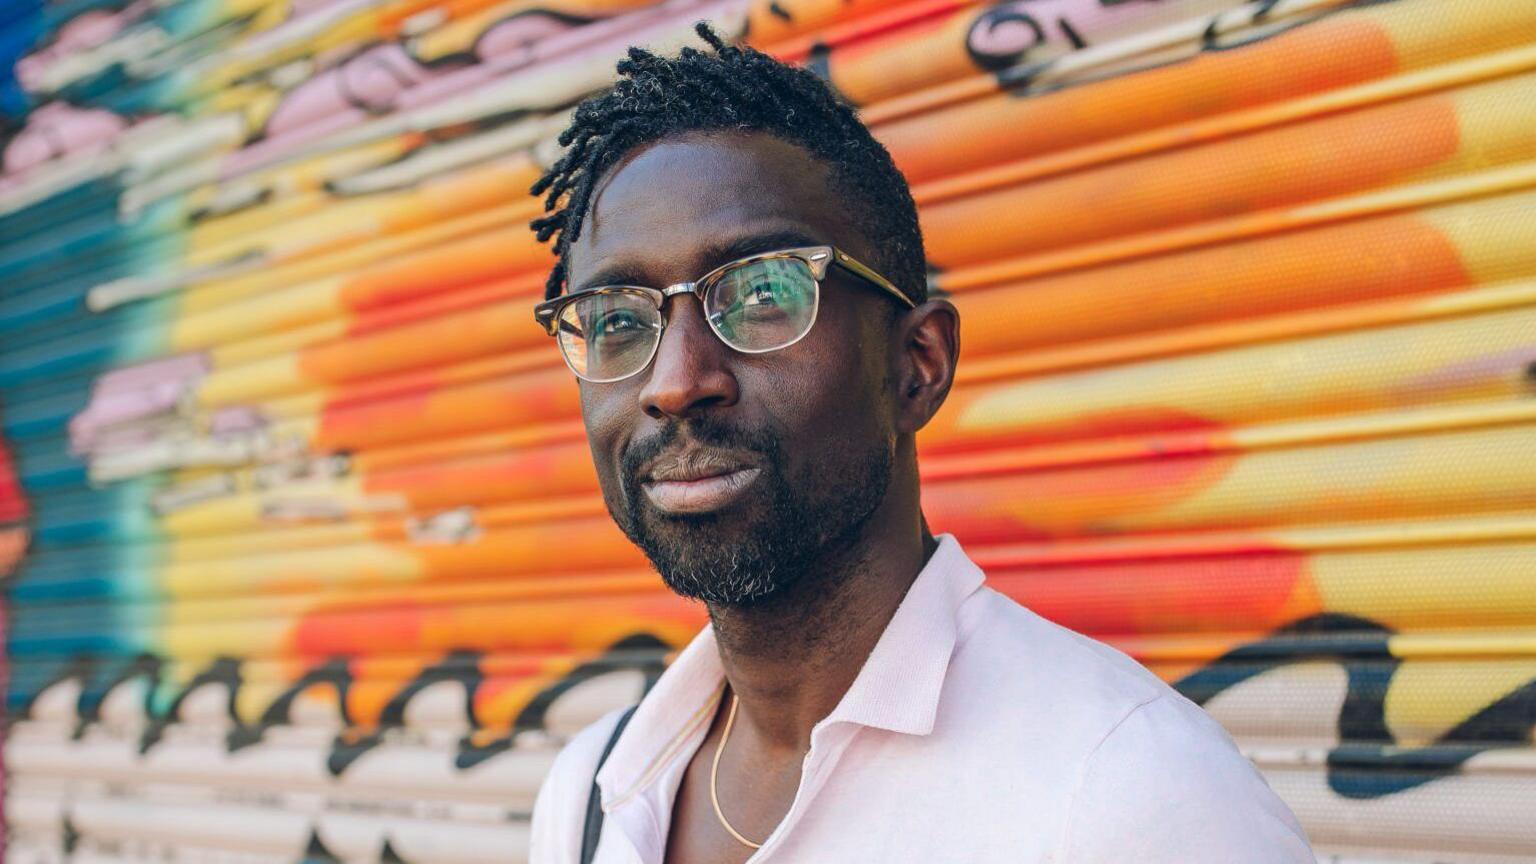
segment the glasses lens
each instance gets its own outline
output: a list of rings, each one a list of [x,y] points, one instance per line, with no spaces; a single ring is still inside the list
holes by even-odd
[[[816,317],[818,299],[817,284],[809,265],[797,258],[770,258],[737,267],[724,273],[709,291],[706,314],[722,340],[737,350],[756,353],[783,347],[798,340],[809,330]]]
[[[633,374],[648,364],[659,338],[661,321],[658,310],[647,297],[636,293],[614,292],[586,296],[563,307],[559,316],[558,339],[565,358],[577,375],[592,381],[611,381]]]

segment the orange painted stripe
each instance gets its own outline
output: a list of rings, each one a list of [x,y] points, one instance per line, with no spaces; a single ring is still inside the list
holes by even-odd
[[[446,462],[436,462],[369,474],[364,479],[364,489],[371,494],[403,494],[413,509],[427,511],[465,504],[477,504],[526,498],[531,499],[593,493],[598,487],[588,444],[581,440],[534,448],[525,448]]]
[[[1440,94],[1166,153],[929,205],[920,212],[929,259],[940,268],[1064,248],[1078,244],[1204,222],[1386,186],[1455,156],[1460,144],[1455,98]]]
[[[837,91],[855,105],[870,104],[924,87],[974,74],[978,69],[967,48],[967,35],[976,18],[976,11],[951,2],[945,10],[938,4],[922,4],[934,8],[898,33],[885,38],[867,39],[846,44],[826,43],[833,46],[826,60],[829,77]]]
[[[1000,93],[940,110],[883,122],[912,108],[892,103],[867,109],[864,116],[912,183],[987,167],[1249,107],[1283,101],[1390,75],[1399,68],[1390,34],[1366,18],[1342,15],[1319,21],[1236,51],[1209,53],[1185,61],[1102,82],[1022,99]],[[977,83],[957,85],[956,92],[976,92],[982,85],[995,92],[996,84],[989,78]],[[932,98],[920,93],[914,99]]]
[[[579,410],[577,387],[566,367],[553,368],[527,372],[434,392],[419,392],[390,399],[326,408],[312,446],[321,451],[353,450],[428,439],[447,434],[469,434],[576,417]]]
[[[1209,455],[1120,462],[924,485],[922,496],[924,512],[935,531],[955,531],[965,543],[1009,542],[1108,532],[1100,523],[1116,514],[1153,512],[1199,495],[1201,491],[1219,482],[1243,456],[1229,452]]]
[[[584,426],[578,417],[545,424],[495,432],[479,436],[461,436],[432,441],[412,442],[401,446],[371,449],[354,454],[353,465],[362,473],[367,473],[477,456],[520,448],[537,447],[564,441],[585,440]]]
[[[809,36],[794,38],[760,49],[785,62],[803,64],[811,53],[824,47],[836,47],[898,31],[906,38],[915,38],[920,31],[907,28],[929,19],[944,18],[954,11],[974,4],[978,0],[918,0],[895,4],[892,8],[856,19],[846,24],[827,28]],[[833,86],[839,86],[834,75]]]
[[[1453,242],[1427,220],[1412,213],[1340,223],[1037,278],[985,290],[962,290],[980,282],[1008,276],[1006,267],[938,278],[940,288],[960,292],[954,299],[962,315],[962,343],[969,358],[1002,351],[1012,352],[1214,321],[1229,321],[1341,303],[1443,290],[1473,283]]]
[[[978,433],[948,425],[923,430],[920,440],[922,478],[928,483],[1063,466],[1098,464],[1170,456],[1210,454],[1231,447],[1224,429],[1205,420],[1170,409],[1142,406],[1120,410],[1109,416],[1076,417],[1069,423],[990,428]],[[966,393],[967,398],[944,413],[949,417],[964,416],[969,403],[991,395],[986,389]]]
[[[367,379],[335,388],[329,395],[325,410],[347,411],[371,403],[379,403],[425,397],[433,393],[545,368],[554,365],[549,352],[542,348],[503,354],[448,366],[418,368],[380,378]]]
[[[539,349],[547,362],[559,360],[551,339],[535,324],[529,311],[532,301],[525,296],[463,310],[316,346],[301,352],[298,366],[305,378],[318,383],[339,383],[399,371],[403,369],[431,369],[481,358],[490,358]]]
[[[407,604],[371,610],[345,610],[311,613],[295,623],[286,651],[299,656],[326,657],[341,654],[369,654],[450,651],[469,644],[483,650],[552,650],[569,649],[602,650],[623,638],[638,633],[652,633],[672,644],[682,644],[708,620],[702,606],[665,592],[630,595],[618,595],[452,607],[418,607]]]
[[[775,45],[851,20],[879,13],[891,5],[891,0],[754,0],[747,11],[746,41],[754,46]]]
[[[513,298],[526,298],[530,309],[535,297],[541,297],[545,274],[535,272],[497,279],[441,294],[429,295],[419,300],[400,303],[380,308],[369,308],[356,313],[347,329],[348,336],[364,335],[419,320]]]
[[[988,584],[1042,615],[1080,632],[1126,634],[1228,631],[1234,627],[1257,630],[1271,630],[1299,617],[1323,611],[1315,590],[1299,592],[1313,600],[1311,608],[1298,608],[1293,601],[1302,582],[1309,581],[1306,554],[1278,553],[1265,555],[1012,570],[988,570]]]
[[[547,271],[553,261],[550,249],[537,241],[523,222],[482,232],[460,239],[442,243],[417,253],[381,263],[355,274],[341,289],[341,301],[346,308],[359,311],[419,298],[425,294],[442,292],[489,281]],[[534,206],[530,211],[530,218],[538,210]]]

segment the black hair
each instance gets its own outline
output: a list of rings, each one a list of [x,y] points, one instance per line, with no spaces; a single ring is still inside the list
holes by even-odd
[[[927,300],[925,257],[915,204],[906,182],[887,151],[823,80],[807,70],[783,63],[750,47],[729,45],[702,20],[694,28],[714,53],[684,47],[676,58],[662,58],[635,46],[616,67],[621,77],[610,91],[582,102],[558,140],[567,150],[531,188],[533,195],[544,195],[547,215],[529,223],[541,242],[558,234],[553,250],[557,260],[546,282],[546,298],[559,296],[567,279],[569,247],[580,234],[596,182],[622,156],[640,146],[688,132],[753,131],[766,133],[798,146],[829,167],[832,184],[849,200],[849,218],[875,245],[875,260],[868,262],[916,302]]]

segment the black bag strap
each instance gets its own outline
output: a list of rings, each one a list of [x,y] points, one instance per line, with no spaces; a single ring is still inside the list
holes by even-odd
[[[638,706],[638,704],[628,708],[620,717],[605,746],[594,770],[594,777],[587,804],[580,857],[581,864],[591,864],[595,856],[604,818],[600,800],[600,791],[596,781],[596,774],[603,766],[627,724]]]

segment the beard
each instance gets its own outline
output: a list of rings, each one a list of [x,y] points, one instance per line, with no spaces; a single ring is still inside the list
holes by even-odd
[[[800,583],[825,560],[850,545],[885,498],[891,479],[893,453],[881,443],[857,452],[839,443],[827,447],[821,458],[806,461],[808,468],[802,475],[791,475],[780,443],[781,437],[766,429],[742,430],[708,416],[670,424],[662,432],[631,444],[620,460],[624,513],[609,511],[621,529],[645,554],[673,592],[717,606],[749,607],[782,595]],[[722,511],[702,514],[669,514],[652,505],[643,494],[640,472],[649,461],[674,445],[685,423],[693,439],[703,445],[758,454],[762,468],[750,495]]]

